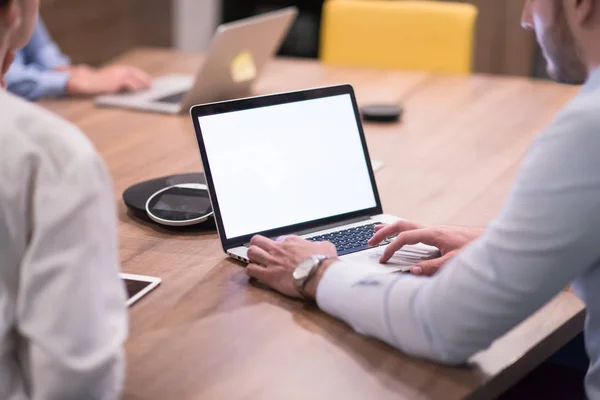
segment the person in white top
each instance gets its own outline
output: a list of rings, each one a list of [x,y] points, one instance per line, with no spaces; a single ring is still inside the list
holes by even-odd
[[[118,275],[119,269],[116,233],[116,216],[112,186],[106,169],[92,145],[77,128],[37,106],[28,103],[0,89],[0,263],[0,399],[17,400],[34,399],[45,400],[120,399],[124,377],[123,344],[127,334],[127,319],[124,287]],[[32,33],[38,9],[38,0],[0,0],[0,61],[2,76],[7,72],[14,50],[25,45]]]
[[[463,363],[537,310],[570,283],[588,307],[585,331],[586,350],[591,361],[585,383],[589,399],[600,399],[600,39],[600,0],[526,0],[521,23],[525,28],[534,30],[548,63],[550,75],[558,81],[585,85],[579,94],[535,141],[526,156],[515,184],[503,209],[494,221],[484,230],[455,227],[428,227],[403,221],[387,226],[380,226],[370,243],[374,245],[391,236],[398,235],[380,261],[386,263],[395,251],[408,244],[425,243],[438,247],[443,257],[413,266],[411,274],[381,274],[379,270],[338,260],[333,244],[308,242],[296,237],[281,238],[275,241],[259,236],[252,239],[248,254],[252,262],[247,269],[248,274],[290,297],[315,299],[321,309],[349,323],[358,332],[376,337],[409,354],[448,364]]]

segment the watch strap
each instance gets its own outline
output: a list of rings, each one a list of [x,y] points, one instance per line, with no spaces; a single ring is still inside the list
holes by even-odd
[[[300,279],[295,279],[294,283],[296,288],[301,295],[306,299],[310,299],[310,296],[306,293],[305,288],[308,282],[315,274],[318,269],[322,264],[326,260],[330,259],[330,257],[323,255],[314,255],[310,257],[313,261],[313,264],[308,274],[304,278]]]

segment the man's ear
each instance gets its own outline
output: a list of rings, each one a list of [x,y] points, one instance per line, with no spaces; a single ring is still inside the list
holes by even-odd
[[[6,6],[0,9],[0,28],[5,31],[13,30],[18,27],[21,23],[21,12],[19,2],[16,0],[11,0]]]
[[[596,0],[571,0],[570,3],[572,3],[573,9],[573,15],[574,19],[577,24],[582,25],[586,24],[596,10],[594,9],[598,6]]]

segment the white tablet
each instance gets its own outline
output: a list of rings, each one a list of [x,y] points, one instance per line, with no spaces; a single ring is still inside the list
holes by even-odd
[[[162,279],[148,276],[121,273],[120,276],[125,284],[127,292],[127,299],[126,304],[129,308],[132,305],[159,285]]]

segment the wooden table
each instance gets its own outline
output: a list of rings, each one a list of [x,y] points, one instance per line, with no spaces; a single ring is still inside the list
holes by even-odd
[[[344,324],[303,303],[291,301],[249,283],[242,267],[224,257],[216,233],[210,230],[176,233],[132,220],[119,197],[125,188],[139,181],[165,175],[202,170],[192,124],[187,116],[175,117],[109,109],[97,109],[87,100],[50,101],[43,103],[79,126],[92,140],[108,164],[115,183],[119,212],[120,253],[124,272],[161,276],[163,285],[131,309],[131,334],[127,345],[128,367],[126,399],[431,399],[492,398],[499,395],[582,330],[584,311],[582,304],[571,292],[564,291],[536,314],[472,359],[471,367],[449,368],[410,358],[376,340],[359,336]],[[549,122],[556,111],[576,93],[576,88],[518,78],[431,76],[424,73],[390,72],[327,68],[310,61],[277,60],[271,64],[255,90],[262,93],[349,82],[356,87],[359,103],[401,101],[407,110],[402,124],[364,126],[372,157],[387,164],[376,176],[386,212],[426,223],[451,223],[485,226],[501,208],[523,155],[535,134]],[[157,75],[167,72],[194,73],[202,57],[157,50],[140,50],[128,53],[117,61],[137,65]]]

